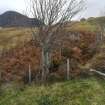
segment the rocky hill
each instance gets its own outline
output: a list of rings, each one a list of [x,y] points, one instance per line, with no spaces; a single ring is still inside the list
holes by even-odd
[[[24,27],[37,26],[41,25],[41,23],[38,19],[32,18],[30,18],[21,14],[17,12],[12,11],[8,11],[0,15],[0,26],[3,27],[15,27],[19,26]]]

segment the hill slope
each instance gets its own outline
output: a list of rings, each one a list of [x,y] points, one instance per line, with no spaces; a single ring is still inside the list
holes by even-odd
[[[105,16],[100,16],[102,17],[91,17],[86,20],[86,22],[90,23],[92,26],[93,24],[97,26],[97,25],[101,27],[101,28],[104,27],[105,27]]]
[[[15,27],[19,26],[26,27],[33,26],[37,26],[41,25],[41,23],[38,19],[32,18],[28,18],[28,17],[21,14],[17,12],[12,11],[8,11],[6,12],[1,15],[0,16],[0,26],[3,27],[14,27],[15,25]]]
[[[32,40],[32,35],[31,35],[32,34],[31,30],[29,28],[20,28],[18,27],[18,28],[4,28],[0,30],[0,49],[1,51],[0,52],[1,54],[0,55],[1,55],[1,60],[0,63],[2,70],[4,70],[3,73],[5,73],[5,75],[4,76],[6,77],[6,80],[9,80],[8,77],[10,77],[10,81],[11,79],[14,79],[16,74],[19,75],[19,77],[23,77],[24,76],[24,73],[23,74],[21,74],[22,72],[21,71],[23,70],[24,71],[24,70],[27,71],[30,63],[31,64],[31,68],[33,69],[33,71],[35,71],[36,74],[36,70],[40,69],[40,68],[38,68],[40,64],[40,50],[39,49],[37,49],[37,46],[33,45],[33,43],[31,43],[31,40]],[[68,27],[67,27],[67,33],[64,34],[61,34],[61,37],[60,38],[62,38],[63,37],[63,47],[65,47],[65,48],[71,48],[72,47],[72,48],[79,48],[80,51],[80,54],[76,55],[76,59],[78,59],[79,62],[81,64],[82,63],[82,64],[85,64],[89,59],[91,59],[91,57],[93,56],[93,52],[95,51],[93,50],[94,49],[94,46],[93,46],[95,44],[93,43],[98,29],[97,29],[97,26],[89,24],[88,22],[77,22],[72,29],[70,29],[71,27],[68,25]],[[68,34],[69,33],[69,29],[70,31],[73,30],[74,32],[80,32],[80,34],[77,33],[77,34],[74,33],[74,34],[71,34],[72,33]],[[79,35],[80,38],[81,38],[81,40],[79,40],[77,39],[75,40],[75,38],[74,37],[77,37],[77,34]],[[56,57],[58,58],[60,54],[59,52],[60,52],[60,49],[57,50],[56,53],[58,53],[58,55]],[[74,40],[71,39],[71,35],[73,36]],[[36,31],[37,31],[37,28],[36,28]],[[11,76],[10,74],[12,74]],[[88,48],[89,45],[89,48]]]

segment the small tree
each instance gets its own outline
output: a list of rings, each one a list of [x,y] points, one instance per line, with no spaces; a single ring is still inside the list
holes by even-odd
[[[81,18],[80,21],[83,22],[87,20],[85,18]]]
[[[39,19],[42,23],[42,25],[38,28],[38,32],[36,32],[36,28],[32,28],[33,36],[34,39],[38,40],[39,43],[41,47],[42,51],[42,80],[45,80],[49,70],[48,69],[50,62],[50,58],[49,58],[52,47],[56,47],[54,46],[56,43],[60,45],[60,43],[57,43],[57,39],[59,39],[58,33],[61,31],[68,21],[71,22],[72,18],[74,18],[82,9],[83,11],[84,4],[84,0],[53,0],[30,0],[30,9],[33,16],[35,18]]]

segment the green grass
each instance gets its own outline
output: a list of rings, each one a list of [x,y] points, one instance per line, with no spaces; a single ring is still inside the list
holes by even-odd
[[[87,78],[89,79],[84,79],[74,80],[58,83],[53,84],[49,86],[38,86],[34,85],[30,86],[26,86],[23,90],[18,88],[18,86],[10,86],[7,88],[2,88],[0,99],[0,105],[105,105],[105,80],[99,80],[95,78]]]

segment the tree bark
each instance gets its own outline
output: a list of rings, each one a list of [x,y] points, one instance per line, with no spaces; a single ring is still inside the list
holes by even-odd
[[[42,82],[46,81],[47,76],[49,72],[49,67],[50,63],[49,52],[46,51],[46,49],[42,48]]]

